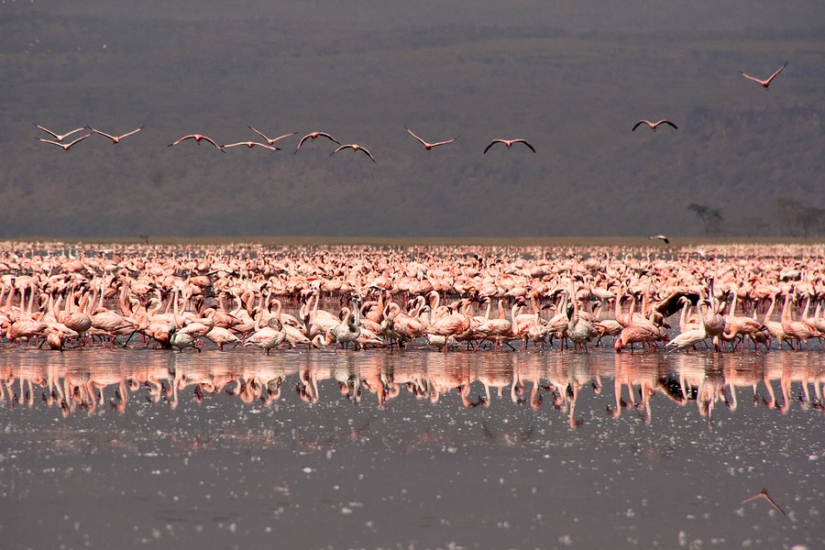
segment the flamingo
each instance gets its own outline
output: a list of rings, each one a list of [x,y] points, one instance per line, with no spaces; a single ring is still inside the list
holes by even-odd
[[[227,153],[219,144],[212,139],[207,136],[199,134],[190,134],[184,136],[180,138],[174,142],[168,145],[169,147],[177,145],[182,142],[188,139],[194,139],[198,145],[203,140],[207,141],[214,146],[223,153]]]
[[[247,127],[260,136],[266,141],[269,146],[274,145],[274,143],[280,140],[297,134],[299,132],[294,132],[282,135],[275,138],[270,138],[258,130],[253,127],[248,125]]]
[[[271,349],[275,348],[285,341],[286,335],[283,325],[279,319],[272,317],[267,321],[267,326],[258,329],[246,339],[244,346],[254,345],[264,350],[267,355],[269,354]],[[260,318],[260,314],[256,323],[256,327],[259,326]]]
[[[300,149],[304,142],[308,139],[314,140],[319,137],[325,137],[336,143],[340,145],[340,142],[331,135],[324,132],[320,132],[316,131],[308,134],[301,138],[296,149],[295,154]]]
[[[36,127],[49,134],[54,137],[57,142],[62,142],[68,137],[78,132],[86,129],[86,127],[81,127],[64,134],[58,134],[40,125],[33,123]]]
[[[693,328],[683,329],[682,332],[667,343],[666,347],[671,348],[670,351],[683,350],[688,348],[692,348],[696,345],[704,341],[708,336],[704,323],[704,318],[700,310],[698,313],[700,328]],[[683,319],[690,304],[690,300],[684,297],[679,300],[683,302]]]
[[[359,296],[353,296],[353,306],[352,310],[346,317],[343,323],[338,324],[328,330],[323,346],[327,346],[336,342],[344,346],[349,342],[357,340],[362,334],[360,311],[361,300]]]
[[[655,132],[658,126],[662,124],[666,124],[670,126],[674,129],[678,129],[676,125],[672,122],[666,119],[660,120],[656,122],[652,122],[643,119],[638,121],[633,127],[632,130],[633,132],[639,126],[643,124],[647,125]]]
[[[741,74],[746,78],[750,80],[754,81],[758,83],[767,91],[771,82],[775,77],[781,73],[788,64],[786,61],[782,66],[771,75],[768,79],[764,80],[751,76],[743,72]]]
[[[114,136],[96,129],[92,127],[89,127],[93,132],[105,137],[109,138],[115,146],[123,139],[139,132],[143,129],[145,125],[144,125],[127,133],[118,136]]]
[[[377,163],[371,153],[365,148],[357,144],[344,144],[335,149],[331,155],[332,155],[344,149],[350,148],[354,151],[363,151],[373,162],[377,164]]]
[[[519,138],[519,139],[508,140],[500,139],[496,139],[492,140],[484,150],[484,155],[495,143],[503,143],[509,150],[513,144],[518,143],[523,143],[535,153],[536,151],[535,149],[527,140]]]
[[[58,141],[49,140],[44,138],[36,138],[42,142],[52,144],[60,147],[67,151],[73,146],[77,143],[86,139],[92,135],[90,134],[86,134],[82,136],[67,144],[62,142]]]
[[[660,234],[661,235],[657,235],[648,237],[649,240],[662,240],[665,244],[669,244],[670,242],[668,237]]]
[[[431,150],[436,147],[449,144],[454,142],[458,137],[446,141],[442,141],[431,143],[427,142],[414,133],[405,125],[405,128],[409,134],[417,140],[424,146],[427,151]]]
[[[172,327],[169,332],[169,342],[172,347],[178,350],[181,354],[186,347],[191,347],[200,352],[200,350],[196,345],[197,339],[192,334],[177,330],[177,327]]]
[[[243,141],[241,142],[226,144],[222,146],[225,148],[229,148],[241,146],[245,146],[248,148],[252,148],[256,146],[275,151],[281,150],[281,148],[270,145],[252,141]]]

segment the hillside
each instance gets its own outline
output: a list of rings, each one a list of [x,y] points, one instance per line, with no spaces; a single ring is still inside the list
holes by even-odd
[[[621,31],[573,30],[530,18],[514,24],[397,21],[335,30],[331,24],[291,17],[224,18],[180,13],[162,19],[31,11],[0,17],[0,51],[4,163],[0,164],[0,237],[54,236],[209,235],[470,236],[494,237],[703,234],[704,223],[686,207],[692,203],[717,209],[725,219],[719,231],[727,235],[779,234],[794,229],[780,223],[777,202],[783,199],[816,209],[825,207],[821,194],[825,160],[825,31],[795,28],[683,31],[656,28]],[[33,121],[62,131],[88,124],[115,134],[146,124],[145,130],[116,146],[97,135],[67,152],[33,139],[47,136],[32,126]],[[246,126],[252,125],[271,135],[300,132],[278,143],[285,151],[236,148],[224,155],[207,145],[166,146],[185,133],[201,132],[223,143],[257,138]],[[378,163],[348,151],[331,156],[333,143],[310,142],[293,155],[299,137],[315,129],[330,132],[343,143],[358,143],[371,150]],[[740,76],[741,70],[766,77],[787,59],[791,64],[767,91]],[[404,123],[430,142],[460,136],[454,144],[427,152],[404,131]],[[527,138],[537,149],[494,147],[482,154],[491,138]],[[629,130],[641,118],[674,120],[680,129]]]

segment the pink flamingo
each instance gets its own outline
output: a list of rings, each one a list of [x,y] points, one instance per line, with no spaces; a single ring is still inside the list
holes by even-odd
[[[331,135],[327,133],[321,132],[312,132],[302,137],[298,144],[295,153],[300,149],[304,142],[308,139],[314,140],[319,137],[323,137],[327,138],[336,143],[340,145],[340,142]]]
[[[371,153],[365,148],[357,144],[344,144],[335,149],[331,155],[336,153],[344,149],[350,148],[354,151],[363,151],[373,162],[377,164],[377,163]]]
[[[73,130],[65,134],[58,134],[40,125],[33,123],[36,127],[49,134],[54,137],[55,140],[62,143],[69,136],[86,129],[86,127],[81,127]]]
[[[781,73],[788,64],[786,61],[782,66],[771,75],[768,79],[764,80],[754,77],[742,72],[742,76],[750,80],[754,81],[758,83],[766,90],[768,90],[770,84],[775,77]]]
[[[252,148],[256,146],[275,151],[281,150],[281,148],[257,142],[251,141],[243,141],[241,142],[226,144],[222,146],[225,148],[229,148],[241,146],[245,146],[248,148]]]
[[[266,141],[268,145],[272,146],[276,142],[287,137],[297,134],[299,132],[294,132],[282,135],[275,138],[270,138],[264,134],[260,131],[251,126],[247,127],[260,136]]]
[[[643,124],[647,125],[655,132],[658,126],[662,124],[666,124],[670,126],[675,129],[678,129],[676,125],[672,122],[666,119],[660,120],[656,122],[652,122],[643,119],[638,121],[633,127],[632,130],[633,132],[639,126]]]
[[[136,129],[124,134],[118,136],[114,136],[96,129],[92,127],[89,127],[93,132],[105,137],[109,138],[113,144],[117,144],[123,139],[139,132],[143,129],[145,125],[143,125]]]
[[[188,139],[194,139],[198,145],[203,140],[208,142],[220,151],[226,154],[226,151],[216,142],[212,139],[207,136],[199,134],[190,134],[180,138],[174,142],[168,145],[169,147],[177,145],[182,142]]]
[[[503,143],[509,150],[513,144],[518,143],[523,143],[535,153],[536,151],[535,149],[527,140],[519,138],[519,139],[508,140],[500,139],[496,139],[492,140],[484,150],[484,155],[495,143]]]
[[[79,142],[89,138],[92,134],[86,134],[82,136],[67,144],[62,142],[58,141],[49,140],[44,138],[36,138],[42,142],[52,144],[60,147],[67,151],[73,146]]]
[[[424,146],[427,151],[431,150],[436,147],[449,144],[454,142],[458,137],[445,141],[441,141],[433,143],[427,142],[418,136],[414,133],[405,125],[405,128],[409,134],[417,140]]]

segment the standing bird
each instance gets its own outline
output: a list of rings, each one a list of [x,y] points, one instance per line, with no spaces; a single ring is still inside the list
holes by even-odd
[[[266,144],[252,141],[244,141],[242,142],[232,143],[223,145],[224,148],[229,148],[241,146],[245,146],[248,148],[252,148],[256,146],[275,151],[281,150],[281,148]]]
[[[497,139],[493,139],[484,150],[484,155],[495,143],[503,143],[509,150],[513,144],[518,143],[523,143],[535,153],[536,151],[534,147],[525,139],[515,139],[511,140]]]
[[[655,132],[658,126],[662,124],[666,124],[670,126],[675,129],[678,129],[676,125],[672,122],[666,119],[660,120],[656,122],[652,122],[642,119],[644,120],[640,120],[633,126],[632,131],[635,131],[636,128],[642,124],[646,124]]]
[[[312,132],[302,137],[297,146],[295,153],[300,149],[304,142],[308,139],[314,140],[319,137],[325,137],[336,143],[340,145],[340,142],[331,135],[327,133],[321,132]]]
[[[86,134],[82,136],[67,144],[62,142],[58,141],[49,140],[44,138],[36,138],[42,142],[52,144],[60,147],[67,151],[73,146],[77,143],[90,137],[92,134]]]
[[[260,136],[266,141],[268,145],[272,146],[276,142],[287,137],[297,134],[299,132],[294,132],[282,135],[275,138],[270,138],[258,130],[253,127],[248,125],[248,128]]]
[[[764,80],[751,76],[743,72],[742,73],[743,76],[748,79],[757,82],[766,90],[768,90],[770,84],[775,77],[781,73],[788,64],[786,61],[782,66],[771,75],[768,79]]]
[[[139,132],[143,129],[145,125],[142,125],[141,127],[119,136],[114,136],[96,129],[92,127],[89,127],[93,132],[102,136],[109,138],[113,144],[117,144],[123,139]]]
[[[668,238],[664,235],[654,235],[656,236],[651,236],[647,238],[650,240],[662,240],[665,244],[669,244],[670,242]]]
[[[86,127],[77,128],[65,134],[58,134],[40,125],[33,123],[36,127],[49,134],[54,137],[57,142],[62,142],[69,136],[86,129]]]
[[[421,143],[425,148],[428,151],[436,147],[449,144],[455,141],[458,137],[445,141],[430,143],[425,141],[414,133],[405,125],[405,128],[409,134]]]
[[[371,153],[365,148],[357,144],[344,144],[335,149],[331,155],[332,155],[344,149],[350,148],[354,151],[363,151],[373,162],[377,164],[377,163]]]
[[[172,143],[168,145],[169,147],[177,145],[182,142],[188,139],[194,139],[198,145],[203,140],[208,142],[214,146],[220,151],[226,154],[226,151],[216,142],[212,139],[207,136],[199,134],[191,134],[182,137]]]

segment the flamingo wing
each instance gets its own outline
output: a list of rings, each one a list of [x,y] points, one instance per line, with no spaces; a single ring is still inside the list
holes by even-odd
[[[189,134],[191,135],[186,135],[182,137],[167,146],[174,146],[188,139],[194,139],[197,137],[193,134]]]
[[[97,134],[108,138],[112,140],[112,141],[116,141],[118,139],[117,137],[98,130],[94,128],[91,128],[92,132],[96,133]]]
[[[760,79],[749,75],[743,72],[740,74],[746,78],[756,82],[760,84],[765,85],[765,81],[764,81]]]
[[[484,154],[496,143],[505,143],[504,140],[499,139],[495,139],[491,141],[485,149],[483,153]]]
[[[362,151],[376,164],[378,164],[377,163],[372,155],[366,148],[362,147],[358,147],[358,149]]]
[[[426,146],[430,145],[414,133],[405,125],[405,128],[409,134],[417,140],[426,147]]]
[[[86,134],[76,139],[70,143],[66,145],[65,146],[66,151],[67,150],[77,143],[86,139],[90,137],[92,135],[90,134]]]
[[[133,135],[141,131],[145,126],[145,124],[140,127],[120,136],[119,135],[120,139]]]
[[[767,83],[769,83],[779,74],[783,71],[786,66],[787,66],[788,62],[786,62],[777,70],[767,79]]]

